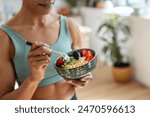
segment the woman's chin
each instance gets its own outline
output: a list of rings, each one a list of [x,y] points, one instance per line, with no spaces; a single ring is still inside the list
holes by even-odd
[[[39,15],[46,15],[50,13],[51,11],[50,9],[49,11],[45,11],[41,12],[43,11],[36,13]]]
[[[45,9],[47,8],[43,9],[45,8],[36,9],[35,13],[41,15],[45,15],[50,13],[52,9],[51,7],[49,8]]]

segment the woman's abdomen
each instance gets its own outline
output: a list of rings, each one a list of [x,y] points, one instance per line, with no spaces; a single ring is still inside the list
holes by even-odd
[[[32,100],[68,100],[72,98],[75,93],[75,91],[74,86],[68,83],[64,80],[62,81],[61,81],[57,83],[49,85],[42,87],[38,87],[33,96]]]

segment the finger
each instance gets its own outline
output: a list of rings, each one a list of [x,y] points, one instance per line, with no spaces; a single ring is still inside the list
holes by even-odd
[[[36,55],[38,56],[30,56],[29,54],[28,59],[28,61],[33,62],[43,60],[49,59],[48,60],[51,58],[47,55],[43,56]]]
[[[79,81],[80,83],[80,79],[76,79],[64,78],[66,81],[70,81],[71,82],[73,80]]]
[[[49,64],[50,62],[50,57],[49,59],[48,55],[44,56],[42,58],[42,55],[39,59],[39,57],[35,57],[29,58],[29,62],[32,66],[33,64],[36,65],[40,64],[40,62],[45,62],[45,64]]]
[[[50,57],[47,55],[45,56],[37,56],[30,58],[30,61],[35,62],[46,60],[50,61]]]
[[[38,48],[43,45],[43,43],[35,41],[35,42],[32,43],[30,51],[36,50]]]
[[[63,78],[67,81],[71,80],[68,78],[67,78]]]
[[[79,80],[83,82],[84,81],[90,81],[94,78],[89,77],[85,77]]]
[[[49,56],[52,54],[52,50],[44,46],[41,46],[39,47],[33,51],[32,51],[28,54],[31,54],[28,56],[34,56],[43,55],[47,55],[45,54],[50,55]],[[46,53],[44,54],[42,53]]]
[[[33,63],[36,68],[43,68],[48,66],[50,62],[51,61],[45,60],[41,60],[43,61],[35,62]]]
[[[84,87],[86,85],[86,81],[73,80],[68,80],[67,82],[75,86],[76,87]]]
[[[36,50],[38,48],[42,46],[44,46],[49,48],[49,45],[45,43],[36,41],[32,43],[31,50],[30,51]]]
[[[91,73],[89,73],[84,77],[79,80],[82,81],[88,81],[93,79],[93,77]]]
[[[42,46],[38,47],[38,48],[34,50],[29,53],[29,57],[35,56],[39,56],[48,55],[50,57],[52,53],[52,50],[44,46]]]

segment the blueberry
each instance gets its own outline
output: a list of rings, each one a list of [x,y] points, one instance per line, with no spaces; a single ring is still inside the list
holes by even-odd
[[[81,57],[81,54],[77,51],[75,51],[73,52],[73,56],[76,60],[80,59],[78,58]]]

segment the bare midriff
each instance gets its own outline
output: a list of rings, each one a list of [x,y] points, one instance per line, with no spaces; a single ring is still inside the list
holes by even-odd
[[[43,87],[38,87],[36,91],[35,92],[35,93],[32,98],[32,100],[70,100],[73,96],[75,93],[75,91],[74,86],[68,83],[64,80],[59,82],[58,83],[47,85]]]

